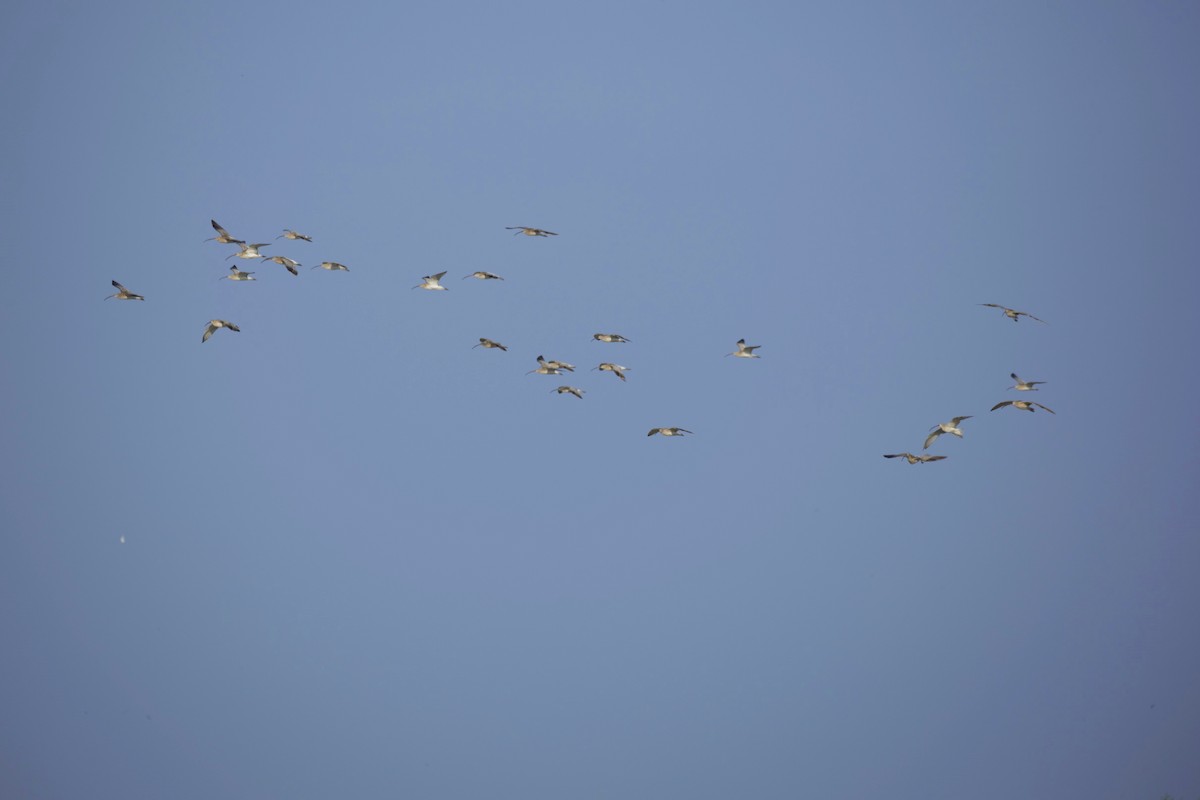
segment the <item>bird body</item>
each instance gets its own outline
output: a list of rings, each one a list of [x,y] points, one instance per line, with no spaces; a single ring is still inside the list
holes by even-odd
[[[122,285],[115,280],[111,280],[112,286],[118,289],[117,293],[107,296],[105,300],[116,297],[114,298],[121,300],[137,300],[144,301],[144,297],[133,293],[128,290]]]
[[[533,237],[541,237],[556,236],[559,234],[542,229],[520,226],[510,226],[505,229],[518,231],[513,236],[522,234]]]
[[[909,464],[923,463],[942,460],[948,456],[940,455],[921,454],[915,455],[907,452],[895,454],[884,454],[884,457],[889,459],[896,458],[905,458]]]
[[[573,395],[580,399],[583,399],[584,390],[580,389],[581,388],[566,385],[562,385],[551,391],[561,394],[568,393]]]
[[[685,434],[692,434],[693,432],[677,427],[670,427],[666,428],[653,428],[648,432],[647,436],[652,436],[656,434],[660,434],[667,437],[674,436],[681,436]]]
[[[497,348],[507,352],[508,348],[500,343],[480,336],[478,344],[473,345],[472,349],[476,347],[483,347],[487,349]]]
[[[744,339],[739,339],[736,344],[737,349],[733,352],[725,355],[730,356],[730,355],[741,358],[758,358],[762,357],[753,353],[754,350],[759,349],[760,346],[747,346]]]
[[[540,354],[537,358],[539,365],[569,372],[574,372],[575,366],[567,363],[555,360],[545,360]]]
[[[610,371],[623,381],[627,380],[623,372],[629,368],[613,363],[606,362],[600,364],[592,370]]]
[[[978,304],[984,306],[997,308],[1001,309],[1005,316],[1011,319],[1015,322],[1018,322],[1020,316],[1026,316],[1034,320],[1047,324],[1045,321],[1026,312],[1020,311],[992,303]]]
[[[603,342],[610,343],[628,343],[630,340],[618,334],[609,334],[597,333],[593,335],[593,339]]]
[[[446,274],[446,270],[432,275],[422,277],[422,283],[412,287],[413,289],[420,288],[427,290],[447,290],[447,287],[442,286],[440,283],[441,278]]]
[[[256,280],[253,276],[254,272],[248,272],[242,271],[235,266],[230,266],[230,273],[222,277],[221,279],[228,279],[234,281],[251,281]]]
[[[1016,373],[1011,373],[1010,377],[1017,383],[1013,386],[1007,388],[1022,391],[1037,391],[1036,386],[1047,382],[1041,381],[1023,381],[1018,377]]]
[[[202,343],[207,341],[213,334],[217,330],[221,328],[227,328],[232,331],[236,332],[240,332],[240,328],[236,325],[228,321],[223,320],[213,319],[206,328],[202,337]]]
[[[258,249],[270,245],[267,243],[261,243],[247,244],[243,243],[243,245],[239,252],[226,257],[226,260],[235,257],[243,259],[258,258],[264,258]]]
[[[348,267],[337,262],[325,261],[311,268],[312,269],[322,268],[328,271],[349,271]]]
[[[284,229],[284,233],[276,237],[276,239],[281,238],[286,238],[292,240],[302,240],[311,243],[312,239],[311,237],[289,229]]]
[[[1028,411],[1032,413],[1036,412],[1035,406],[1053,414],[1056,412],[1039,403],[1032,401],[1016,400],[1014,401],[1004,401],[999,403],[992,407],[991,412],[1010,405],[1018,409]]]
[[[204,241],[216,241],[219,243],[245,245],[245,241],[233,238],[227,231],[214,220],[210,220],[212,227],[217,231],[218,235]]]
[[[504,280],[501,276],[485,271],[476,271],[462,278],[462,280],[473,277],[482,280]]]
[[[962,439],[963,435],[959,425],[963,420],[971,418],[972,415],[953,417],[949,423],[940,423],[931,428],[932,433],[927,438],[922,449],[927,449],[941,434],[948,433],[954,435]]]

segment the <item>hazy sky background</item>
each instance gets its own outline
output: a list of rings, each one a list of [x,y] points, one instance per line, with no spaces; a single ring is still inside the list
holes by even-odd
[[[0,30],[3,241],[7,273],[0,450],[0,796],[40,798],[1113,798],[1200,796],[1200,463],[1197,419],[1200,247],[1200,7],[1193,3],[415,3],[16,3]],[[221,280],[235,247],[208,241],[211,219],[304,265],[298,278],[267,262],[251,284]],[[969,413],[962,440],[945,435],[929,449],[949,459],[915,467],[881,454],[919,450],[930,425]],[[1013,373],[1048,383],[1033,397],[1058,413],[997,410]],[[539,354],[578,365],[570,380],[528,374]],[[410,291],[423,275],[445,270],[450,292]],[[1031,312],[1049,323],[1007,321],[988,301]],[[147,301],[103,301],[114,278]],[[589,369],[604,360],[630,366],[627,383]],[[512,237],[515,224],[556,230],[555,238]],[[655,426],[684,426],[694,437],[646,438]],[[242,326],[199,342],[212,317]],[[724,358],[744,336],[762,359]],[[459,280],[474,269],[503,274],[504,283]],[[313,244],[273,239],[286,227],[312,235]],[[323,259],[347,263],[350,273],[307,269]],[[594,332],[621,332],[630,344],[595,343]],[[550,391],[562,382],[585,388],[584,400]],[[504,342],[510,352],[470,347],[482,336]]]

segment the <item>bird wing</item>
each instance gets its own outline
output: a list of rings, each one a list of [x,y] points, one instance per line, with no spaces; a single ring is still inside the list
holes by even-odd
[[[230,235],[227,231],[214,220],[210,220],[212,226],[219,234],[228,238]]]
[[[439,281],[443,276],[447,274],[446,271],[442,271],[429,277],[435,282]]]
[[[997,404],[989,410],[994,411],[1005,406],[1012,405],[1014,401],[1004,401]]]
[[[202,343],[207,341],[219,326],[214,323],[210,323],[206,328],[202,337]]]
[[[963,420],[967,419],[972,418],[972,415],[967,415],[965,416],[960,416],[952,418],[952,424],[957,427]]]
[[[647,436],[650,436],[661,433],[662,429],[658,428],[653,428],[648,432]]]
[[[990,303],[979,304],[983,306],[998,308],[1004,309],[1007,307],[998,304]]]
[[[1033,403],[1031,404],[1036,405],[1041,408],[1050,413],[1054,414],[1055,412],[1047,407],[1039,403]]]
[[[922,455],[920,458],[921,461],[926,462],[930,462],[940,460],[947,458],[947,456],[943,455]]]
[[[1048,324],[1043,320],[1033,315],[1026,312],[1016,312],[1018,316],[1024,315],[1032,319],[1043,323],[1044,324]]]
[[[934,440],[943,433],[940,428],[936,428],[932,433],[931,432],[925,441],[922,449],[927,449]]]

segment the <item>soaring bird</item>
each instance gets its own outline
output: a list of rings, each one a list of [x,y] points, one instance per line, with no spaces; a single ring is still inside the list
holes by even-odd
[[[139,300],[144,301],[144,297],[133,293],[128,290],[122,285],[115,280],[111,280],[112,286],[116,288],[118,292],[112,295],[107,296],[105,300],[115,297],[120,300]]]
[[[501,276],[485,271],[476,271],[462,278],[462,280],[473,277],[482,280],[504,280]]]
[[[447,290],[447,287],[440,285],[439,280],[446,274],[446,270],[429,276],[424,276],[421,281],[424,281],[411,289],[420,288],[428,290]]]
[[[923,463],[946,459],[948,456],[940,455],[935,455],[925,454],[915,455],[907,452],[894,454],[884,454],[884,457],[889,459],[896,458],[905,458],[909,464]]]
[[[243,243],[243,245],[239,252],[226,257],[226,261],[230,258],[237,257],[242,259],[259,258],[265,258],[259,251],[259,249],[270,245],[267,243],[261,243],[247,244]]]
[[[932,433],[927,438],[922,449],[927,449],[936,438],[945,433],[950,433],[962,439],[963,434],[958,425],[964,420],[972,417],[972,415],[954,417],[949,423],[940,423],[931,428]]]
[[[991,303],[980,304],[978,305],[1002,309],[1005,316],[1011,319],[1015,322],[1018,322],[1020,316],[1025,316],[1048,325],[1045,321],[1026,312],[1016,310],[997,304]]]
[[[1053,414],[1056,412],[1037,402],[1020,400],[1013,401],[1004,401],[999,403],[992,407],[991,412],[1010,405],[1016,408],[1034,413],[1036,412],[1035,406]]]
[[[476,347],[483,347],[487,349],[497,348],[507,352],[508,348],[500,343],[480,336],[478,344],[472,346],[472,349]]]
[[[537,358],[539,365],[555,369],[563,370],[569,372],[574,372],[575,366],[568,363],[555,360],[545,360],[540,354]]]
[[[747,346],[744,339],[741,339],[736,342],[737,350],[725,356],[733,356],[743,358],[761,358],[752,352],[758,348],[761,346]]]
[[[1047,383],[1043,381],[1023,381],[1018,377],[1016,373],[1011,373],[1010,377],[1017,383],[1013,386],[1007,388],[1022,391],[1037,391],[1035,386]]]
[[[293,276],[298,276],[298,271],[296,268],[302,265],[294,260],[284,256],[271,256],[264,258],[264,262],[274,262],[284,266]]]
[[[348,267],[337,262],[326,261],[311,268],[312,269],[322,268],[328,271],[349,271]]]
[[[684,434],[692,434],[693,432],[677,427],[669,427],[667,428],[653,428],[648,432],[647,436],[652,436],[656,434],[660,434],[664,436],[681,436]]]
[[[593,339],[603,342],[612,343],[628,343],[630,340],[618,334],[609,334],[597,333],[593,335]]]
[[[219,235],[204,241],[216,241],[219,243],[245,245],[245,240],[235,239],[221,226],[214,220],[210,220],[212,226]]]
[[[623,381],[627,380],[623,372],[630,368],[611,363],[605,362],[592,369],[595,370],[606,371],[610,371]]]
[[[550,236],[556,236],[559,234],[538,228],[533,228],[521,226],[510,226],[505,229],[518,231],[513,236],[522,234],[529,236],[545,237]]]
[[[232,331],[236,332],[240,332],[240,328],[236,325],[228,321],[223,320],[213,319],[206,328],[202,337],[202,343],[207,341],[218,328],[227,328]]]
[[[253,276],[254,272],[248,272],[242,271],[235,266],[231,266],[229,274],[225,275],[220,279],[228,279],[234,281],[252,281],[256,280]]]
[[[551,391],[561,394],[569,393],[580,399],[583,399],[583,395],[585,391],[577,387],[562,385]]]
[[[312,239],[311,237],[289,229],[284,229],[284,233],[276,237],[276,239],[281,238],[286,238],[292,240],[302,240],[311,243]]]

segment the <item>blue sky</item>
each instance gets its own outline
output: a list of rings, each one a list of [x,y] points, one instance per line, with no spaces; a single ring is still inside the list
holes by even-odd
[[[4,359],[0,563],[0,793],[14,797],[763,797],[1150,797],[1200,795],[1200,707],[1197,365],[1200,14],[1193,4],[460,4],[456,5],[118,4],[18,3],[0,34],[5,109],[0,188],[11,290],[0,330]],[[211,220],[303,263],[298,278],[267,262],[247,284],[220,280],[235,248],[208,241]],[[946,435],[929,448],[947,460],[914,467],[881,454],[919,450],[930,425],[969,413],[961,440]],[[1047,382],[1034,397],[1057,414],[997,410],[1013,373]],[[578,365],[570,380],[529,374],[539,354]],[[446,270],[449,292],[411,291],[421,276]],[[759,360],[724,358],[740,337],[761,347]],[[1010,323],[988,301],[1027,311],[1047,321]],[[105,303],[113,278],[147,300]],[[630,366],[627,383],[589,369],[604,360]],[[512,237],[514,225],[548,228],[557,238]],[[694,437],[646,437],[657,426],[684,426]],[[241,325],[199,342],[213,317]],[[312,235],[313,244],[273,239],[286,227]],[[504,342],[510,351],[471,349],[481,336]],[[594,332],[621,332],[630,344],[593,342]],[[585,388],[584,400],[550,391],[562,382]],[[307,269],[325,259],[348,264],[349,273]],[[459,280],[479,269],[506,281]]]

